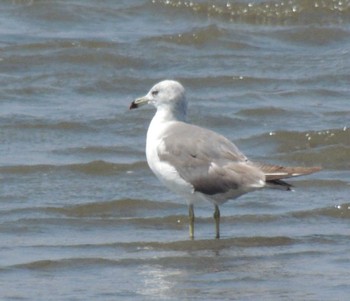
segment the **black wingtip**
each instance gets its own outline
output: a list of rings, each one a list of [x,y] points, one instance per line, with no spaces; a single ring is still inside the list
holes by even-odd
[[[267,183],[273,186],[275,186],[275,188],[277,188],[284,189],[288,191],[292,191],[293,189],[293,185],[290,184],[284,181],[277,179],[275,180],[268,180]]]

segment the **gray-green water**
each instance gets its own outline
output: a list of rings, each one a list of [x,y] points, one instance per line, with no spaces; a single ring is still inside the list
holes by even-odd
[[[1,1],[0,9],[0,300],[348,300],[350,290],[350,2],[326,0],[256,1]],[[196,207],[196,241],[188,240],[186,202],[166,190],[148,170],[144,153],[146,129],[154,112],[151,108],[129,111],[127,106],[134,98],[145,94],[153,84],[165,78],[176,78],[186,87],[192,122],[219,132],[234,141],[251,159],[287,165],[323,165],[323,172],[290,181],[296,186],[295,192],[261,191],[249,194],[222,206],[222,239],[214,240],[213,207],[209,204]]]

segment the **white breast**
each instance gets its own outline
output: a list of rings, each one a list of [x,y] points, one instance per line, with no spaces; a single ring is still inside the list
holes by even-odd
[[[162,122],[161,126],[156,117],[156,115],[152,120],[147,133],[146,150],[146,155],[148,164],[150,168],[160,181],[169,189],[185,197],[188,202],[191,202],[191,199],[195,197],[194,194],[194,189],[192,185],[181,178],[179,174],[174,167],[167,162],[159,160],[158,151],[165,148],[163,139],[164,133],[167,129],[172,123],[172,121],[168,122]]]

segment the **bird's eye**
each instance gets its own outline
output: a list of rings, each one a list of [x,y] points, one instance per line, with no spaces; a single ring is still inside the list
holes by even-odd
[[[154,96],[158,95],[159,91],[158,90],[154,90],[153,92],[152,90],[152,95]]]

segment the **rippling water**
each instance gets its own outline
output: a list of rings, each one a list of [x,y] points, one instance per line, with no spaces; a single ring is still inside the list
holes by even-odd
[[[229,1],[180,1],[164,0],[142,1],[12,1],[1,2],[0,21],[0,300],[347,300],[350,293],[350,193],[350,1],[341,0]],[[149,171],[144,154],[146,128],[154,112],[151,108],[129,112],[128,105],[134,98],[145,94],[153,84],[165,78],[174,78],[184,83],[190,103],[190,118],[192,122],[219,132],[230,138],[252,159],[288,165],[323,165],[323,172],[293,180],[295,192],[263,191],[249,194],[222,206],[222,239],[214,240],[213,208],[209,204],[196,207],[196,241],[188,240],[186,203],[166,190]]]

